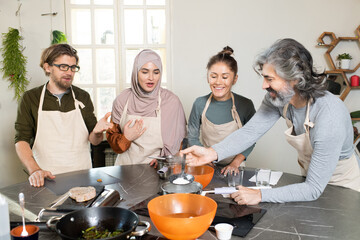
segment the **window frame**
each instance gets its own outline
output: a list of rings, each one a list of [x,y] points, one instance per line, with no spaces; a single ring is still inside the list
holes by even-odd
[[[143,0],[143,5],[124,5],[124,0],[113,0],[113,5],[95,5],[93,0],[89,0],[90,4],[71,4],[71,0],[65,0],[65,31],[68,41],[68,43],[78,50],[83,49],[92,49],[92,73],[93,83],[75,83],[75,85],[81,88],[92,88],[93,90],[92,98],[95,114],[99,118],[103,116],[98,116],[98,96],[97,91],[101,88],[115,88],[115,95],[117,96],[125,89],[131,87],[131,83],[126,83],[126,49],[143,49],[147,48],[154,49],[162,48],[165,49],[166,65],[166,82],[162,82],[162,87],[169,89],[171,89],[172,84],[171,77],[171,39],[170,0],[165,0],[165,5],[145,5],[146,0]],[[74,44],[72,40],[72,36],[71,15],[72,9],[90,9],[91,23],[91,44]],[[94,16],[95,9],[113,9],[114,17],[114,44],[96,44],[95,33],[95,21]],[[127,9],[143,9],[143,44],[125,44],[125,33],[124,10]],[[96,78],[97,74],[96,63],[96,49],[106,49],[114,49],[115,53],[115,83],[98,83]],[[165,38],[165,44],[151,44],[147,43],[147,9],[164,9],[165,13],[165,29],[166,33]],[[80,57],[79,62],[81,68],[81,59]],[[164,59],[162,59],[164,66],[165,64]]]

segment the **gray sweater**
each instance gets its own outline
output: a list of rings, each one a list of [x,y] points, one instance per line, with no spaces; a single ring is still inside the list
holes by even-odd
[[[310,129],[310,139],[313,150],[307,176],[305,182],[272,189],[261,189],[262,202],[280,202],[303,201],[309,201],[317,199],[323,192],[333,173],[339,160],[343,159],[350,158],[354,151],[353,146],[353,129],[349,112],[342,101],[333,94],[327,92],[324,96],[318,98],[310,105],[310,121],[314,123],[314,127]],[[283,109],[274,106],[264,98],[263,102],[257,112],[245,126],[230,135],[221,142],[212,146],[218,154],[218,161],[232,155],[240,153],[252,145],[271,128],[282,115]],[[305,132],[303,125],[307,108],[296,109],[290,105],[286,116],[293,122],[296,136]]]

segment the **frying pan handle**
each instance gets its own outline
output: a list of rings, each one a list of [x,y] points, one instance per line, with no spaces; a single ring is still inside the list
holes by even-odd
[[[56,223],[62,218],[59,216],[54,216],[50,218],[46,223],[47,227],[52,230],[55,231],[55,227]]]
[[[135,231],[131,233],[131,236],[142,236],[149,232],[151,230],[151,226],[149,222],[145,221],[139,221],[138,226],[145,226],[145,228],[139,231]]]

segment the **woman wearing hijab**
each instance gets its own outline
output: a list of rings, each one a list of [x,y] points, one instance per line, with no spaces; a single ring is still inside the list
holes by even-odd
[[[194,103],[192,109],[189,119],[188,128],[188,138],[190,146],[195,145],[208,147],[221,141],[233,132],[240,128],[249,121],[251,117],[255,114],[255,109],[251,100],[240,95],[236,94],[231,91],[232,87],[237,81],[238,76],[237,73],[238,68],[237,61],[232,57],[233,49],[227,46],[222,51],[210,58],[207,65],[208,73],[208,82],[212,93],[197,98]],[[221,173],[225,175],[229,173],[238,173],[240,165],[244,165],[243,162],[253,149],[254,145],[237,155],[232,156],[218,163],[222,168]]]
[[[112,116],[112,121],[115,126],[107,131],[107,139],[111,147],[118,155],[116,159],[115,165],[125,165],[151,163],[156,163],[148,156],[156,156],[175,155],[180,149],[181,143],[186,134],[186,121],[184,111],[181,103],[178,97],[170,91],[160,87],[161,83],[162,63],[159,55],[151,50],[147,49],[140,52],[135,58],[131,80],[131,88],[122,91],[118,97],[113,101]]]

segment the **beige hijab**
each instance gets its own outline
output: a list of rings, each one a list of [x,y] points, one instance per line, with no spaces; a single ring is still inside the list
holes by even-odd
[[[158,100],[159,89],[161,88],[161,106],[161,129],[164,146],[161,153],[162,155],[175,154],[179,151],[181,143],[186,134],[186,119],[182,105],[178,97],[170,91],[160,87],[161,83],[161,77],[156,86],[152,92],[145,92],[140,86],[138,82],[138,72],[144,64],[151,62],[157,66],[162,74],[162,63],[159,55],[153,51],[146,48],[137,55],[134,62],[131,80],[131,89],[126,89],[113,101],[112,116],[113,123],[119,124],[124,107],[128,100],[128,108],[127,113],[131,115],[135,115],[143,117],[155,117]]]

